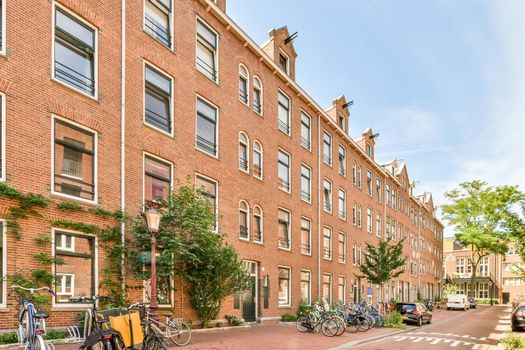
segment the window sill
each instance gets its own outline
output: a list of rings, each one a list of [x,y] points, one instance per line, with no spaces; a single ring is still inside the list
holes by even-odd
[[[92,306],[89,302],[84,304],[62,304],[64,305],[56,304],[52,305],[51,310],[52,311],[76,311],[88,309]]]
[[[311,256],[313,255],[310,253],[302,253],[301,251],[301,255],[306,256],[312,257]]]
[[[72,91],[80,95],[88,98],[98,103],[100,103],[99,99],[98,98],[98,91],[96,91],[95,95],[90,95],[67,84],[57,79],[53,76],[50,80],[62,86],[67,88]]]
[[[291,252],[291,248],[287,248],[279,247],[277,248],[282,251]]]
[[[60,192],[51,191],[51,195],[54,196],[60,197],[61,198],[65,198],[69,200],[77,201],[82,203],[85,204],[96,206],[98,205],[98,201],[97,200],[93,201],[88,200],[72,196],[60,193]]]
[[[219,87],[221,87],[221,83],[220,85],[218,77],[217,80],[214,80],[210,78],[196,66],[195,69],[204,77],[208,80],[212,82]],[[217,77],[219,76],[219,72],[217,69]]]
[[[252,241],[252,243],[262,246],[264,246],[264,242],[262,241]]]
[[[11,310],[9,308],[5,307],[0,307],[0,313],[7,313]]]
[[[147,127],[153,130],[171,138],[174,138],[174,132],[170,133],[167,132],[163,130],[149,124],[145,121],[145,116],[143,116],[143,124]],[[173,126],[172,124],[172,128],[173,130]]]
[[[278,308],[281,309],[289,309],[293,307],[290,305],[279,305]]]
[[[168,51],[174,54],[176,54],[176,50],[172,42],[172,47],[169,47],[163,44],[163,43],[156,39],[143,28],[143,32],[154,41],[160,45]],[[172,35],[172,39],[173,41],[173,37]]]
[[[219,160],[218,152],[217,151],[217,155],[214,155],[207,152],[203,150],[202,150],[195,145],[195,150],[199,151],[199,152],[204,154],[208,156],[217,160]]]

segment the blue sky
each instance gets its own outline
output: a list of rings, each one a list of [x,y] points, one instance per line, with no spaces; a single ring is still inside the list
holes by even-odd
[[[299,31],[299,37],[293,42],[298,55],[296,63],[296,80],[322,106],[329,106],[334,98],[342,94],[356,103],[351,107],[350,132],[353,137],[358,137],[368,127],[381,134],[376,145],[376,159],[381,162],[396,158],[406,160],[410,178],[419,181],[415,192],[432,191],[436,205],[443,204],[443,193],[465,180],[482,179],[493,185],[516,184],[525,190],[525,77],[525,1],[497,0],[432,1],[408,0],[391,1],[385,0],[352,1],[336,0],[264,0],[227,0],[227,12],[259,45],[267,40],[269,28],[287,25],[290,32]]]

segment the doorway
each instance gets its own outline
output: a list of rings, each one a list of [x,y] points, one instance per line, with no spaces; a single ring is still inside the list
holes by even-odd
[[[245,322],[255,322],[257,318],[257,302],[258,298],[257,291],[257,282],[258,284],[257,275],[257,263],[250,261],[244,261],[247,273],[248,273],[250,282],[249,286],[246,289],[243,294],[242,313]]]

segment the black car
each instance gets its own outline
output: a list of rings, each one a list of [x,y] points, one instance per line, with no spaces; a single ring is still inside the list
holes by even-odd
[[[475,309],[477,307],[476,302],[474,298],[469,296],[468,298],[467,298],[471,309],[473,308]]]
[[[430,324],[432,319],[432,312],[426,308],[423,304],[419,303],[397,303],[395,309],[398,312],[403,316],[403,321],[405,322],[416,323],[419,327],[424,323]]]
[[[511,325],[512,331],[523,330],[525,329],[525,305],[523,306],[519,306],[515,308],[512,312],[511,317]]]

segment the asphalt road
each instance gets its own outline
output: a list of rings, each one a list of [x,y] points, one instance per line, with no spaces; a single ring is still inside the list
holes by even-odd
[[[437,350],[444,349],[457,350],[476,349],[481,350],[486,349],[497,344],[504,331],[510,329],[510,308],[502,306],[478,306],[478,308],[467,311],[442,311],[445,315],[430,325],[414,328],[405,333],[389,336],[378,341],[353,347],[352,349],[385,350],[401,349],[406,350]]]

